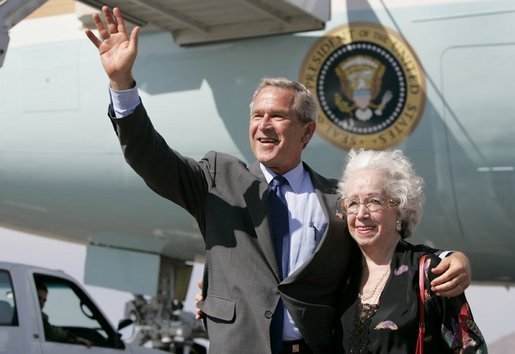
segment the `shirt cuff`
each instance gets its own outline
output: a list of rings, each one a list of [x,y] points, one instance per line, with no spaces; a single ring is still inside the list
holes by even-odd
[[[448,256],[452,254],[455,251],[443,251],[439,254],[438,255],[440,259],[443,259]]]
[[[115,90],[109,87],[110,100],[115,114],[115,118],[124,118],[133,113],[136,108],[141,102],[138,91],[136,85],[132,88],[127,90]]]

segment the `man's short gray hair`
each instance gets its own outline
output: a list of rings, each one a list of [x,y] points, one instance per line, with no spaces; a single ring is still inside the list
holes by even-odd
[[[291,90],[295,92],[294,99],[291,108],[298,118],[301,123],[308,123],[312,121],[316,122],[318,115],[318,105],[315,98],[307,88],[302,83],[290,80],[283,77],[270,78],[266,77],[261,80],[252,97],[252,100],[250,104],[250,110],[252,113],[252,106],[256,97],[263,88],[271,86],[278,87]]]

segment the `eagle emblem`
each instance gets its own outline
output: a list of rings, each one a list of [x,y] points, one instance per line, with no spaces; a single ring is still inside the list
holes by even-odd
[[[381,90],[382,79],[385,71],[385,66],[378,60],[372,57],[364,55],[355,55],[344,60],[335,68],[335,74],[339,78],[341,94],[336,92],[335,97],[335,104],[341,112],[347,113],[360,121],[367,121],[372,118],[374,114],[381,117],[384,109],[393,96],[391,91],[387,90],[382,96],[378,104],[373,103],[376,101]]]

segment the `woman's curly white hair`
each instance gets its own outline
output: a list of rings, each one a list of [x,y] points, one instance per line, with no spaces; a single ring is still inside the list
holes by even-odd
[[[341,200],[346,197],[346,190],[349,179],[358,171],[371,169],[383,172],[386,176],[386,180],[383,188],[383,192],[398,203],[397,207],[401,224],[400,236],[404,239],[412,235],[421,218],[424,201],[423,186],[423,179],[417,175],[411,163],[401,150],[386,150],[380,151],[359,149],[359,150],[352,149],[347,156],[347,163],[344,168],[338,191]]]

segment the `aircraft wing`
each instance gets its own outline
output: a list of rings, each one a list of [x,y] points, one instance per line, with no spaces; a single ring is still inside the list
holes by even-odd
[[[123,4],[123,14],[125,19],[137,25],[171,32],[174,39],[179,45],[184,46],[217,42],[228,40],[318,30],[325,28],[325,24],[330,18],[330,0],[312,0],[308,5],[302,0],[229,0],[221,2],[208,2],[200,0],[192,0],[184,2],[169,0],[152,0],[148,1],[134,0]],[[0,68],[3,63],[9,42],[9,36],[7,31],[48,0],[13,0],[11,1],[0,1]],[[105,5],[111,7],[122,6],[118,0],[82,0],[81,2],[98,9]],[[91,15],[87,13],[79,19],[88,27],[93,26]]]
[[[192,45],[234,39],[316,30],[324,28],[330,16],[330,0],[320,0],[310,1],[310,5],[306,6],[305,1],[295,0],[227,0],[222,2],[216,1],[191,0],[187,1],[159,0],[123,2],[123,11],[125,18],[138,25],[147,25],[171,32],[176,42],[181,45]],[[104,4],[111,7],[120,6],[120,1],[114,0],[82,0],[81,2],[100,9]],[[90,21],[91,16],[87,16],[84,21]]]

